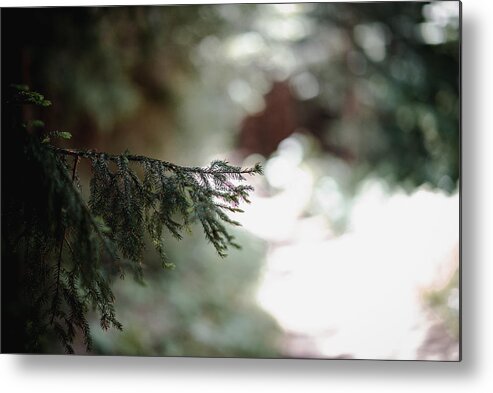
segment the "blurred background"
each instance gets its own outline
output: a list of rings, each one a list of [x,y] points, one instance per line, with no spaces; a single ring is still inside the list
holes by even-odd
[[[221,261],[198,228],[179,242],[169,239],[169,254],[177,269],[166,272],[150,247],[145,263],[145,287],[128,278],[115,284],[117,314],[124,331],[102,332],[96,319],[91,325],[95,343],[94,354],[171,356],[280,357],[457,360],[459,355],[459,19],[459,2],[314,3],[290,4],[2,9],[2,86],[20,82],[46,95],[54,104],[42,118],[49,128],[68,130],[74,135],[68,146],[120,153],[126,150],[185,165],[205,165],[215,158],[246,166],[262,162],[266,176],[249,179],[255,188],[251,204],[235,217],[243,226],[232,230],[244,249],[232,251]],[[64,352],[54,344],[45,352]],[[76,352],[85,353],[82,343]]]

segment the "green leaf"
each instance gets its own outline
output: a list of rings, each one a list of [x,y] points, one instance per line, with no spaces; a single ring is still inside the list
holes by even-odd
[[[53,136],[58,137],[64,139],[70,139],[72,138],[72,134],[70,132],[62,131],[55,131],[51,134],[53,134]]]

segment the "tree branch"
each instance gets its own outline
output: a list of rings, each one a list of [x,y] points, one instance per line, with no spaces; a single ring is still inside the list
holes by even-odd
[[[52,312],[51,323],[53,323],[55,315],[58,300],[59,292],[60,273],[63,247],[65,239],[66,232],[66,228],[65,226],[60,237],[60,242],[58,258],[57,265],[57,275],[55,295],[53,300],[52,307]],[[74,162],[72,173],[72,177],[71,179],[73,183],[76,173],[79,158],[80,157],[76,156]]]
[[[177,165],[169,162],[138,155],[125,154],[121,155],[117,155],[89,150],[81,150],[67,149],[51,146],[50,147],[55,153],[77,157],[86,158],[101,156],[107,160],[117,162],[123,157],[124,157],[130,161],[139,162],[150,162],[157,163],[172,171],[179,171],[195,173],[210,174],[212,175],[217,174],[258,174],[262,172],[260,165],[256,165],[255,167],[236,170],[236,168],[215,170],[209,168],[195,167],[186,167]]]

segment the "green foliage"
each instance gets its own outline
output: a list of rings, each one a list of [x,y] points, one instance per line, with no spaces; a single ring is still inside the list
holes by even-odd
[[[43,136],[24,124],[9,132],[17,133],[13,139],[11,156],[17,173],[8,179],[8,188],[2,208],[2,220],[5,226],[2,232],[2,254],[17,263],[18,295],[12,303],[15,308],[11,313],[24,327],[25,347],[15,351],[38,351],[47,337],[56,336],[69,353],[73,352],[72,344],[78,332],[82,333],[85,345],[90,349],[92,342],[86,314],[92,309],[98,313],[101,327],[106,330],[112,327],[123,328],[116,318],[111,281],[116,273],[123,277],[128,269],[139,282],[143,280],[142,264],[146,232],[161,256],[164,268],[174,266],[166,255],[164,238],[167,231],[179,240],[183,231],[196,221],[201,223],[207,240],[213,245],[220,256],[225,256],[228,246],[239,247],[223,223],[240,225],[228,217],[225,211],[239,212],[238,204],[243,201],[248,202],[248,194],[253,188],[239,183],[245,180],[244,175],[261,173],[261,168],[243,169],[229,165],[222,161],[215,161],[207,168],[183,167],[146,157],[128,154],[114,155],[99,152],[62,149],[48,144],[52,137],[70,138],[70,133],[54,131]],[[82,197],[78,184],[78,162],[84,159],[90,160],[93,173],[88,204]],[[45,106],[46,101],[42,95],[16,85],[13,104],[30,104]]]
[[[44,107],[51,106],[51,101],[45,99],[45,97],[41,94],[30,90],[28,86],[24,85],[12,85],[15,91],[12,97],[12,101],[22,104],[29,104],[38,105]]]
[[[116,329],[106,332],[97,327],[97,321],[91,322],[92,333],[94,342],[93,351],[98,354],[115,355],[237,357],[280,357],[278,347],[281,330],[270,315],[260,309],[253,296],[261,275],[267,244],[247,232],[232,229],[242,246],[242,250],[231,249],[228,255],[227,269],[222,263],[215,263],[217,255],[213,247],[207,247],[200,241],[201,233],[196,231],[180,240],[170,239],[167,243],[167,253],[171,259],[187,262],[178,264],[172,274],[148,274],[147,287],[140,286],[133,280],[118,280],[112,288],[118,300],[116,305],[117,315],[126,323],[123,332]],[[148,267],[157,271],[159,266]]]
[[[72,136],[71,133],[62,131],[53,131],[46,135],[42,141],[42,143],[46,143],[50,142],[52,138],[71,139]],[[38,127],[43,127],[44,123],[38,120],[36,120],[30,123],[37,126]]]

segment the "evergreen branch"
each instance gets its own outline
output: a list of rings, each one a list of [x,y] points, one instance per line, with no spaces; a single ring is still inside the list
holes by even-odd
[[[53,151],[59,154],[85,158],[105,157],[103,158],[108,161],[119,162],[124,156],[128,161],[141,162],[157,163],[165,168],[175,172],[179,171],[183,172],[214,175],[219,174],[232,174],[236,175],[245,174],[262,174],[262,168],[260,164],[255,165],[253,168],[239,168],[226,165],[214,170],[214,164],[207,168],[199,167],[187,167],[174,164],[169,162],[140,155],[123,154],[119,155],[99,152],[91,150],[86,150],[66,149],[53,146],[49,146]]]
[[[51,323],[53,323],[55,316],[58,303],[59,290],[60,282],[60,276],[62,256],[63,246],[65,241],[66,233],[66,227],[64,227],[62,233],[60,237],[60,243],[57,264],[57,271],[56,286],[55,295],[53,301],[53,308],[52,312]],[[79,157],[76,157],[74,163],[72,173],[72,184],[76,176],[77,166],[79,161]]]
[[[101,230],[93,214],[89,209],[86,203],[83,199],[79,191],[72,182],[70,182],[71,190],[76,198],[79,205],[81,207],[98,237],[99,237],[104,247],[110,256],[117,258],[115,251],[110,245],[105,235]],[[64,171],[62,171],[62,175],[66,176],[68,179],[68,174]]]
[[[228,217],[225,212],[240,212],[239,202],[249,202],[248,197],[253,188],[239,183],[246,180],[244,175],[260,174],[262,170],[258,164],[253,168],[240,168],[223,161],[214,161],[207,167],[185,167],[148,157],[126,153],[119,155],[54,147],[47,138],[30,132],[24,125],[14,127],[12,150],[13,164],[19,171],[18,176],[12,177],[10,190],[16,188],[16,193],[9,196],[5,204],[9,213],[1,216],[7,223],[5,237],[11,256],[19,259],[18,267],[22,273],[21,289],[18,301],[25,311],[18,321],[28,339],[23,345],[31,352],[39,348],[42,337],[54,333],[68,352],[73,353],[72,343],[79,329],[89,350],[91,342],[87,313],[90,305],[99,314],[101,327],[123,329],[116,317],[111,283],[116,265],[122,278],[126,266],[132,269],[136,280],[142,281],[146,231],[166,269],[175,266],[168,259],[165,247],[165,233],[181,240],[183,230],[191,230],[190,225],[195,222],[201,224],[205,236],[221,257],[225,257],[228,246],[239,248],[224,224],[241,225]],[[89,159],[92,167],[89,199],[85,201],[78,184],[78,164],[82,158]],[[26,89],[27,93],[18,95],[19,103],[46,104],[43,97]],[[102,250],[106,250],[114,260],[108,265],[101,263]],[[68,138],[70,134],[66,132],[52,132],[47,136]],[[22,241],[24,249],[17,254],[17,243]],[[73,162],[72,169],[66,161]],[[136,165],[144,171],[136,171]]]

